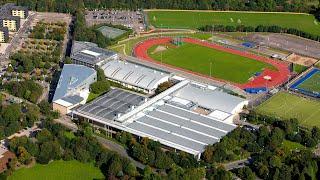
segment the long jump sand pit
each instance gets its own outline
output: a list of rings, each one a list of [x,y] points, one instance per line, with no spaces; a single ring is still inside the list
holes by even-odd
[[[317,59],[301,56],[294,53],[290,54],[286,59],[286,61],[296,64],[297,64],[309,67],[316,63],[318,61]]]

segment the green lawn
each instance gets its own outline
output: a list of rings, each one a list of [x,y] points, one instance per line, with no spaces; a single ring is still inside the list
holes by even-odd
[[[34,166],[30,168],[23,168],[18,170],[13,173],[14,174],[7,179],[11,180],[23,180],[21,179],[30,180],[81,180],[104,179],[104,176],[99,169],[93,166],[93,164],[87,164],[81,163],[77,161],[65,161],[59,160],[61,161],[54,161],[47,165],[43,165],[37,164]]]
[[[284,140],[282,146],[283,150],[287,153],[289,153],[294,150],[301,150],[305,148],[303,145],[298,143],[287,140]]]
[[[316,21],[313,15],[303,14],[276,13],[270,13],[236,12],[211,12],[179,11],[159,11],[155,10],[153,11],[147,11],[149,23],[156,27],[171,28],[177,28],[194,29],[206,25],[216,24],[231,25],[237,26],[238,25],[254,26],[261,25],[277,25],[283,27],[292,28],[296,28],[300,30],[314,34],[320,34],[320,23]]]
[[[320,101],[311,100],[291,94],[284,92],[280,92],[271,98],[256,108],[257,112],[263,114],[279,117],[284,119],[297,118],[301,124],[307,127],[316,126],[320,127]]]
[[[211,64],[211,76],[233,82],[238,83],[246,83],[250,77],[254,76],[254,73],[262,71],[265,67],[271,68],[275,68],[268,64],[244,57],[229,53],[198,45],[188,43],[184,43],[183,45],[176,48],[170,47],[166,50],[161,52],[153,53],[157,46],[153,46],[148,50],[148,54],[154,59],[161,62],[161,55],[162,57],[162,62],[168,64],[172,65],[196,72],[206,75],[210,75],[210,62]]]
[[[317,73],[313,75],[298,86],[298,88],[304,89],[309,91],[320,92],[320,72],[317,72]]]
[[[305,71],[308,67],[301,65],[297,64],[293,64],[293,71],[299,74]]]

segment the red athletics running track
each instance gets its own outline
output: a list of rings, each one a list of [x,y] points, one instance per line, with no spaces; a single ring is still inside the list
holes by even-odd
[[[212,77],[195,72],[184,69],[177,67],[171,65],[165,64],[165,66],[197,75],[222,82],[230,83],[237,86],[242,89],[249,88],[255,88],[266,87],[270,88],[278,86],[282,84],[287,81],[290,74],[287,64],[272,59],[241,51],[224,47],[219,45],[196,39],[190,38],[183,38],[183,42],[191,43],[207,47],[216,49],[222,51],[238,55],[252,59],[270,64],[277,68],[277,70],[266,69],[258,76],[251,80],[246,83],[242,84],[235,83]],[[135,56],[141,59],[154,62],[155,63],[161,64],[160,62],[153,59],[149,56],[147,52],[149,48],[153,46],[158,45],[169,43],[173,39],[169,37],[165,37],[163,38],[155,38],[144,41],[136,45],[133,51]],[[272,80],[265,80],[263,76],[270,76]]]

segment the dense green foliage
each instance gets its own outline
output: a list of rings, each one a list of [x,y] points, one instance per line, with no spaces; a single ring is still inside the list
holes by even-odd
[[[284,140],[294,141],[304,145],[307,147],[315,147],[320,141],[320,129],[315,126],[312,130],[299,128],[298,121],[294,120],[286,121],[274,120],[273,123],[267,126],[262,126],[256,131],[243,128],[238,128],[229,134],[220,141],[220,143],[207,147],[202,157],[204,161],[209,163],[231,161],[236,160],[235,157],[245,151],[249,152],[251,155],[250,169],[246,168],[235,172],[243,179],[254,179],[254,176],[251,171],[255,172],[256,175],[263,179],[316,179],[318,168],[317,164],[318,160],[313,157],[310,149],[303,149],[296,151],[295,149],[291,149],[291,151],[285,151],[283,144]],[[247,119],[251,119],[255,117],[251,116],[247,116]]]
[[[147,0],[149,1],[141,0],[120,0],[122,1],[114,0],[49,0],[40,0],[36,1],[32,0],[2,0],[2,2],[16,2],[20,5],[27,6],[34,10],[41,11],[47,11],[70,12],[76,8],[74,7],[85,7],[89,9],[106,8],[115,8],[134,9],[141,8],[148,9],[152,8],[171,9],[198,9],[229,10],[245,10],[268,11],[287,11],[308,12],[313,9],[316,2],[316,0],[294,0],[290,1],[278,0],[253,0],[249,1],[237,0],[222,0],[218,1],[212,0]]]
[[[275,95],[257,107],[256,110],[257,113],[267,115],[271,117],[276,117],[284,119],[296,118],[304,126],[310,127],[311,126],[316,126],[320,127],[320,112],[319,110],[320,102],[291,94],[284,92],[280,92]]]
[[[29,36],[30,38],[41,39],[47,39],[59,41],[63,41],[64,40],[64,36],[66,33],[66,23],[60,23],[62,22],[54,23],[50,23],[38,22],[31,32]]]
[[[158,46],[151,47],[148,51],[149,56],[157,61],[161,62],[195,72],[221,79],[237,83],[246,83],[250,77],[252,77],[254,73],[260,72],[265,68],[274,69],[274,67],[268,64],[255,60],[251,59],[238,55],[225,52],[215,49],[189,43],[185,43],[178,47],[173,47],[167,46],[167,49],[165,51],[157,52],[155,50]]]
[[[51,56],[47,54],[37,53],[26,53],[18,52],[14,54],[10,57],[12,66],[13,66],[15,71],[19,73],[29,73],[35,70],[35,68],[39,68],[50,69],[52,65],[51,66],[51,62],[54,63],[58,63],[60,59],[60,49],[55,50]]]
[[[317,41],[320,41],[320,35],[316,34],[311,34],[307,32],[302,31],[294,28],[283,28],[279,26],[267,26],[259,25],[255,27],[251,26],[246,26],[240,25],[236,26],[224,25],[205,25],[207,26],[200,27],[199,30],[209,32],[215,31],[224,32],[264,32],[281,33],[285,33],[294,35],[298,36]]]
[[[110,87],[110,83],[107,81],[99,81],[92,83],[90,86],[90,92],[94,93],[95,94],[101,94],[105,92],[109,91]]]
[[[18,131],[24,127],[30,127],[32,126],[34,122],[38,121],[40,119],[40,115],[39,108],[33,105],[28,105],[23,108],[21,105],[15,104],[10,104],[12,105],[4,106],[0,106],[0,139],[2,139],[11,135]],[[24,109],[24,112],[22,112],[22,109]]]
[[[43,92],[43,90],[42,86],[31,80],[26,80],[28,81],[23,81],[19,82],[13,81],[8,83],[4,85],[5,89],[11,93],[9,94],[11,94],[18,97],[23,98],[31,102],[36,103]]]

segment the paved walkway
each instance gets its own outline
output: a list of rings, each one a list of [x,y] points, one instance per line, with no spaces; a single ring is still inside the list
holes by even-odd
[[[248,158],[240,160],[227,163],[223,164],[223,165],[227,171],[228,170],[229,170],[241,168],[245,166],[245,165],[250,163],[249,160],[251,158]]]
[[[116,152],[121,156],[127,158],[132,162],[134,163],[136,167],[140,169],[144,169],[145,167],[145,165],[135,160],[129,156],[125,148],[119,144],[108,139],[103,138],[96,135],[94,135],[101,144],[108,149]]]

